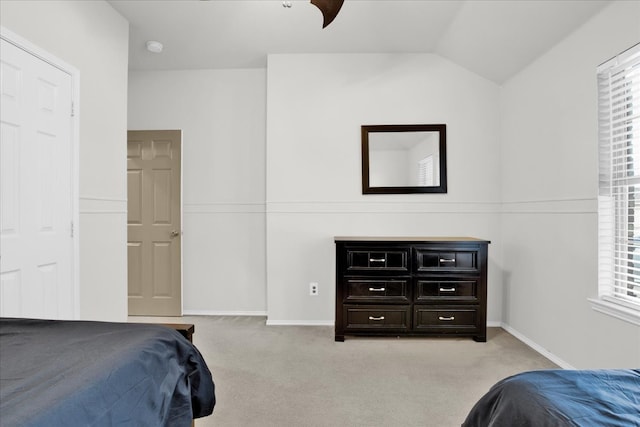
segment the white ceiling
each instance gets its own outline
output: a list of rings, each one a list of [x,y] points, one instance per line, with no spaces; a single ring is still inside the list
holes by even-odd
[[[284,8],[282,0],[109,0],[110,4],[130,22],[130,47],[129,68],[140,70],[246,68],[265,67],[267,55],[273,53],[436,53],[500,85],[576,29],[611,1],[604,0],[346,0],[336,19],[322,30],[322,13],[307,0],[291,0],[292,8]],[[146,40],[157,40],[164,44],[164,53],[156,54],[145,51]]]

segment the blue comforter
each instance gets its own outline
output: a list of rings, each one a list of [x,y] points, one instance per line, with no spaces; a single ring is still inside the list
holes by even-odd
[[[31,320],[27,319],[0,319],[0,426],[149,426],[190,426],[192,418],[211,415],[215,402],[214,386],[210,371],[197,349],[176,331],[160,325],[96,322]]]
[[[625,427],[640,426],[640,370],[548,370],[525,372],[502,380],[494,385],[475,405],[464,422],[463,427],[481,426],[485,427],[492,426],[496,427],[533,426],[539,427],[550,426],[616,426]]]

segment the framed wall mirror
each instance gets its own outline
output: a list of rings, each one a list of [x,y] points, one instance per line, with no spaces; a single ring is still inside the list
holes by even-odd
[[[363,194],[400,194],[423,193],[447,193],[446,148],[446,124],[423,124],[421,125],[365,125],[361,126],[362,140],[362,188]]]

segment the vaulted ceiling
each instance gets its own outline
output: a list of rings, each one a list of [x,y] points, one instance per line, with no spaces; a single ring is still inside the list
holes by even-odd
[[[110,4],[130,22],[129,69],[144,70],[246,68],[265,67],[267,55],[274,53],[436,53],[498,84],[505,82],[588,20],[608,4],[608,0],[346,0],[335,20],[323,30],[321,12],[307,0],[291,0],[291,7],[283,7],[283,0],[109,0]],[[144,46],[148,40],[158,40],[165,46],[161,55],[148,52]]]

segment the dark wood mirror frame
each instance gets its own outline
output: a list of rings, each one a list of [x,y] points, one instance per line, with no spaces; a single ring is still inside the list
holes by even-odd
[[[446,146],[446,124],[422,124],[420,125],[365,125],[361,126],[362,151],[362,190],[363,194],[402,194],[425,193],[447,193]],[[393,133],[404,132],[431,132],[438,133],[439,163],[439,178],[438,185],[430,186],[370,186],[370,133],[379,133],[381,132]]]

